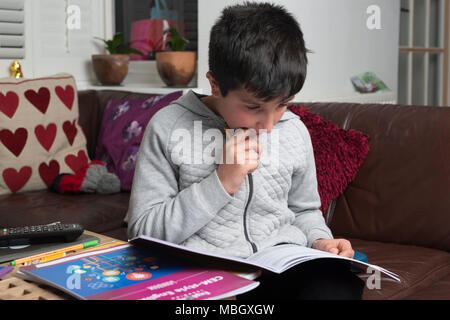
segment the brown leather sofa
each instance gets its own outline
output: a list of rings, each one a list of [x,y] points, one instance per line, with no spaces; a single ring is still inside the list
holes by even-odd
[[[355,179],[338,199],[332,203],[326,219],[336,237],[348,237],[355,249],[366,254],[370,262],[386,268],[398,274],[402,281],[400,285],[383,276],[379,283],[370,278],[371,286],[366,286],[363,299],[450,299],[450,108],[390,105],[335,103],[313,103],[311,111],[343,128],[351,128],[370,134],[370,151]],[[60,195],[45,191],[0,196],[0,226],[17,226],[49,223],[55,221],[81,223],[89,230],[126,240],[126,226],[122,223],[128,207],[129,193],[109,195]],[[102,116],[107,103],[111,99],[139,98],[147,95],[122,91],[90,91],[79,91],[80,121],[87,138],[89,155],[93,159]],[[369,275],[360,275],[363,279]]]

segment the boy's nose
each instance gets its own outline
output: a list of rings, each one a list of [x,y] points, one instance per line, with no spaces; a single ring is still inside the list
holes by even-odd
[[[270,134],[274,126],[273,119],[269,117],[269,118],[262,122],[259,122],[257,125],[257,129],[259,135],[259,130],[264,130],[268,133],[266,134]]]

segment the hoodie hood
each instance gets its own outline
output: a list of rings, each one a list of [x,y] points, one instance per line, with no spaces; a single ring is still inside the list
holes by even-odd
[[[206,105],[199,99],[207,95],[196,94],[194,91],[190,90],[188,92],[175,101],[173,103],[178,105],[182,107],[199,116],[204,117],[208,119],[213,119],[225,125],[225,120],[221,116],[217,114],[206,106]]]
[[[181,97],[175,101],[173,103],[178,105],[198,115],[209,119],[213,119],[217,121],[222,125],[227,125],[224,119],[209,108],[199,99],[207,95],[196,94],[194,91],[190,90]],[[280,121],[285,121],[291,119],[296,119],[300,118],[289,110],[286,110],[283,115]]]

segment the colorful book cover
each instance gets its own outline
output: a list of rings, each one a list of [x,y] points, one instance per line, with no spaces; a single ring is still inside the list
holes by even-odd
[[[54,286],[80,299],[95,300],[134,300],[138,299],[159,300],[188,300],[221,299],[249,291],[258,286],[258,282],[246,279],[225,271],[199,267],[187,261],[152,253],[152,249],[126,245],[77,255],[41,264],[24,267],[20,269],[28,277]]]
[[[6,275],[12,271],[13,271],[13,267],[0,267],[0,278],[1,278]]]

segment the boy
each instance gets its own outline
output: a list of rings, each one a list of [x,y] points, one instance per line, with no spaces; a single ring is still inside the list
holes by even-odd
[[[343,239],[334,239],[322,216],[318,191],[312,145],[307,129],[297,116],[286,110],[288,101],[302,88],[306,77],[307,53],[300,25],[283,7],[265,3],[246,3],[225,8],[211,31],[209,49],[209,71],[206,75],[211,85],[212,96],[199,95],[191,91],[156,114],[148,124],[138,156],[129,207],[129,238],[143,234],[192,247],[245,258],[262,249],[282,243],[292,243],[351,257],[353,252],[350,242]],[[274,293],[280,279],[284,279],[283,291],[295,294],[296,298],[360,298],[362,287],[355,288],[356,278],[342,261],[333,263],[312,261],[279,276],[266,276],[257,290],[247,297],[257,297],[268,288]],[[279,140],[269,146],[278,148],[277,165],[259,162],[264,151],[257,138],[273,136],[275,132]],[[204,160],[204,149],[210,148],[212,135],[223,147],[214,155],[218,161],[194,161],[189,155],[194,154],[194,158]],[[234,136],[222,142],[225,138],[223,128],[236,129]],[[350,283],[352,287],[344,293],[336,293]],[[190,137],[198,133],[201,120],[201,139]],[[180,156],[180,137],[183,143]],[[297,284],[287,291],[286,286]],[[335,287],[326,287],[333,282]]]

